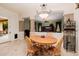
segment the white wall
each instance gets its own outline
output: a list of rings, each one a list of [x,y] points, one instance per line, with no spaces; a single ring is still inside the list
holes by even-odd
[[[8,19],[8,39],[6,40],[14,40],[14,34],[18,33],[17,34],[19,33],[19,29],[18,25],[19,27],[18,20],[19,22],[18,15],[17,14],[9,10],[2,7],[0,7],[0,16],[7,17]],[[4,40],[5,42],[5,39]]]
[[[19,39],[24,39],[24,31],[19,31]],[[21,14],[19,14],[19,21],[24,21],[23,16],[22,18]],[[18,24],[18,26],[19,26],[19,25]]]
[[[76,21],[76,44],[77,52],[79,52],[79,9],[76,9],[74,13],[74,18]]]

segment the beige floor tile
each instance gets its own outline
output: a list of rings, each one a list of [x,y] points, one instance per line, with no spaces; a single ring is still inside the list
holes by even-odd
[[[16,41],[12,41],[4,43],[0,43],[0,56],[26,56],[26,47],[27,49],[26,41],[24,40],[14,40]],[[61,48],[61,55],[64,56],[78,56],[79,54],[79,53],[68,52],[64,50],[66,49]]]

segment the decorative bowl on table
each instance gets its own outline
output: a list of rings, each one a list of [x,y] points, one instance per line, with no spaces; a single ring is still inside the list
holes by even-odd
[[[43,36],[42,34],[41,38],[45,38],[44,34]]]

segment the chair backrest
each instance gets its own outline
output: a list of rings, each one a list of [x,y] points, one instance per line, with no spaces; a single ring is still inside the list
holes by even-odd
[[[59,39],[56,44],[56,48],[61,48],[61,44],[62,46],[63,39]]]
[[[26,37],[27,46],[28,48],[32,47],[32,43],[31,39],[27,36]]]

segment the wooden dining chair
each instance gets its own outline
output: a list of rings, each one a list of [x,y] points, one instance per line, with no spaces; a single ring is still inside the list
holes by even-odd
[[[26,36],[27,48],[30,48],[32,46],[32,42],[30,38],[27,36]]]
[[[61,48],[63,40],[64,39],[59,39],[55,45],[54,46],[53,51],[53,55],[56,56],[60,56],[61,54]]]
[[[26,36],[27,48],[26,52],[28,56],[30,56],[34,55],[34,54],[36,50],[33,46],[31,39],[27,36]]]

